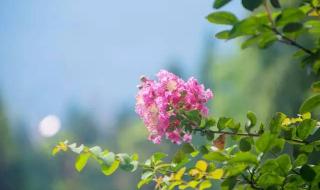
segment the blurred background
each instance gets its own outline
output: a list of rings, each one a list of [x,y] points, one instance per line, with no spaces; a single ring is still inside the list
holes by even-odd
[[[0,5],[0,190],[7,190],[51,190],[90,189],[127,190],[136,189],[135,185],[139,180],[139,171],[134,175],[119,171],[110,177],[105,177],[94,162],[89,164],[81,174],[77,173],[73,167],[74,157],[70,155],[51,156],[51,149],[59,141],[65,140],[92,145],[98,144],[115,152],[139,153],[142,159],[159,150],[169,153],[176,147],[166,142],[162,145],[154,145],[146,139],[147,135],[146,130],[134,111],[136,87],[142,74],[152,77],[161,69],[170,70],[185,79],[194,76],[214,91],[215,97],[210,103],[211,113],[215,118],[222,115],[231,116],[243,122],[248,110],[256,112],[261,121],[267,121],[273,112],[280,111],[290,114],[296,113],[301,102],[307,92],[311,78],[305,70],[297,66],[298,62],[291,59],[292,49],[277,44],[267,50],[259,50],[254,48],[243,50],[239,47],[239,41],[221,41],[214,39],[214,34],[224,28],[212,25],[206,21],[205,16],[212,12],[212,0],[135,0],[110,1],[106,0],[55,0],[51,1],[35,0],[1,0]],[[243,18],[247,13],[240,5],[240,1],[234,1],[224,9],[235,11],[238,17]]]

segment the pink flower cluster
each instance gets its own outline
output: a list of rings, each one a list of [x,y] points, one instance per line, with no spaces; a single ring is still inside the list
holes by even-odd
[[[204,85],[198,83],[196,79],[192,77],[186,82],[177,76],[165,70],[161,70],[157,75],[158,80],[157,81],[149,79],[145,77],[141,77],[141,85],[139,85],[139,90],[136,99],[136,111],[145,123],[149,132],[149,139],[155,143],[159,144],[164,136],[173,142],[179,144],[183,141],[186,142],[190,142],[192,138],[191,134],[185,132],[180,126],[180,121],[175,117],[180,110],[188,111],[193,110],[199,110],[204,117],[208,114],[208,109],[205,105],[213,96],[212,91],[204,88]]]

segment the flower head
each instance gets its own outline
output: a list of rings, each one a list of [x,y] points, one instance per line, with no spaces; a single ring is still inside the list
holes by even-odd
[[[180,122],[177,116],[182,111],[198,110],[202,116],[206,116],[208,113],[208,109],[205,104],[213,97],[212,91],[208,89],[205,89],[204,85],[198,83],[196,79],[192,77],[186,82],[177,76],[165,70],[161,70],[157,75],[157,80],[152,80],[146,77],[141,77],[141,82],[138,93],[136,97],[136,111],[145,124],[149,132],[149,139],[155,143],[160,143],[163,137],[165,137],[174,143],[179,144],[183,141],[186,142],[190,142],[192,138],[191,134],[183,130],[180,126]]]

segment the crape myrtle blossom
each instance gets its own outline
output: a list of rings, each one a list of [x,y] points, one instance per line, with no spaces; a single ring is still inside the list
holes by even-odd
[[[175,116],[182,111],[198,110],[202,116],[208,116],[208,109],[205,104],[213,97],[212,91],[208,89],[205,89],[203,84],[199,84],[196,79],[192,77],[185,81],[172,73],[165,70],[162,70],[156,75],[158,80],[152,80],[146,77],[141,77],[141,82],[138,93],[136,97],[136,111],[140,117],[141,117],[149,132],[149,140],[153,141],[154,143],[159,144],[164,136],[165,137],[174,143],[179,144],[182,142],[190,142],[192,138],[191,134],[184,131],[181,127],[179,129],[180,121]]]

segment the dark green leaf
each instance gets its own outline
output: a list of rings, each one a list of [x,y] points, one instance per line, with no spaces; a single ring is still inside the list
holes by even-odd
[[[300,170],[301,177],[306,181],[310,182],[313,181],[316,175],[316,172],[308,165],[303,165]]]
[[[246,137],[244,138],[242,138],[239,143],[239,149],[244,152],[250,151],[251,149],[251,147],[250,138]]]
[[[260,6],[263,2],[263,0],[242,0],[242,3],[243,7],[251,11],[252,11]]]
[[[231,0],[215,0],[213,6],[215,9],[218,9],[229,3]]]
[[[298,31],[302,29],[303,27],[304,26],[300,23],[296,22],[294,22],[286,24],[283,28],[283,32],[288,33],[290,33]]]
[[[316,125],[316,121],[311,119],[305,119],[307,120],[303,120],[297,128],[297,136],[301,139],[303,140],[307,138],[313,131]]]
[[[219,24],[232,25],[238,22],[238,20],[236,16],[233,13],[225,11],[217,11],[212,13],[207,16],[207,20],[212,23]]]
[[[300,113],[304,113],[314,111],[312,110],[316,108],[316,107],[320,105],[320,95],[318,94],[319,95],[315,95],[311,97],[304,101],[300,108]]]
[[[279,0],[270,0],[271,3],[274,8],[281,8],[281,6],[279,2]]]
[[[270,130],[271,133],[274,134],[278,134],[280,133],[283,120],[286,118],[286,115],[282,113],[278,112],[272,119],[269,126]]]

